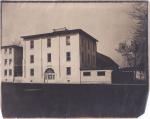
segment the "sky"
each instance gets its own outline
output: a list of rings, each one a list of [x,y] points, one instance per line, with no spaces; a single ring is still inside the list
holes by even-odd
[[[122,56],[114,49],[117,49],[120,42],[131,39],[135,24],[134,20],[129,14],[133,9],[134,3],[3,3],[2,10],[2,45],[8,45],[14,42],[18,41],[22,41],[21,36],[35,34],[52,32],[52,29],[56,28],[67,27],[67,29],[81,29],[88,33],[98,40],[97,45],[97,51],[105,55],[110,57],[117,63],[122,67],[124,65],[124,61]]]

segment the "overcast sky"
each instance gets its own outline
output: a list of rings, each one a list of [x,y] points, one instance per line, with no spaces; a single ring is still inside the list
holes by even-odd
[[[134,20],[127,14],[132,11],[133,3],[73,3],[35,3],[3,3],[2,17],[3,23],[2,22],[3,34],[3,45],[8,45],[17,40],[21,40],[20,36],[27,35],[42,33],[46,33],[50,32],[55,28],[66,27],[69,29],[77,29],[79,28],[85,31],[94,37],[99,41],[97,46],[98,52],[102,53],[110,57],[121,66],[122,66],[124,62],[122,56],[114,50],[118,47],[119,42],[130,39],[132,35],[134,24]]]

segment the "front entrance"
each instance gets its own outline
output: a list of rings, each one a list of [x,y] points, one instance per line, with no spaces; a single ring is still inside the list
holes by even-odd
[[[55,78],[55,73],[53,69],[51,68],[49,68],[45,70],[44,77],[44,83],[47,79],[47,81],[50,80],[54,80]]]

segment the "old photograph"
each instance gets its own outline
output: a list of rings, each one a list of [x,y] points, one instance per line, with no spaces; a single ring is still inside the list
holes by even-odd
[[[100,117],[138,117],[144,113],[148,92],[148,1],[101,1],[97,2],[75,1],[44,1],[1,1],[1,79],[2,113],[3,117],[16,118],[14,117],[34,118],[38,117],[61,118]]]

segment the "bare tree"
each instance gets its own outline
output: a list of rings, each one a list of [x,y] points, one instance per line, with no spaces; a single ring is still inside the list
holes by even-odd
[[[148,12],[147,3],[138,3],[133,5],[133,11],[132,11],[128,14],[135,20],[136,26],[134,29],[133,36],[131,40],[130,44],[127,44],[127,40],[119,44],[119,48],[116,50],[124,56],[127,62],[127,64],[129,67],[133,67],[135,71],[135,76],[134,76],[136,79],[136,70],[139,69],[144,72],[145,67],[146,67],[145,63],[147,62],[147,50],[148,32]]]
[[[133,33],[132,41],[133,47],[136,47],[135,54],[135,60],[136,58],[135,66],[137,66],[141,68],[143,71],[145,66],[144,64],[146,63],[147,55],[148,55],[147,52],[148,50],[147,49],[148,33],[148,8],[147,3],[138,3],[133,6],[133,11],[128,14],[131,16],[134,20],[135,18],[136,24],[136,26]]]
[[[133,60],[134,58],[132,54],[133,54],[131,50],[131,48],[130,44],[127,43],[127,41],[125,41],[119,44],[119,48],[115,50],[120,53],[121,53],[121,54],[125,59],[127,62],[126,66],[128,67],[132,67],[133,65]]]

